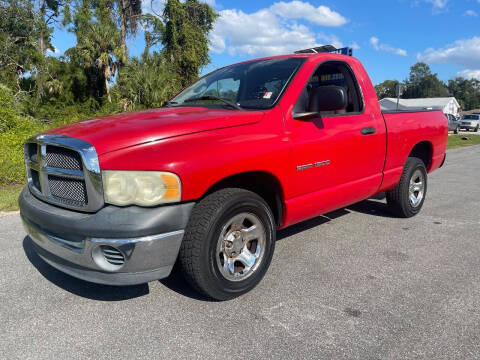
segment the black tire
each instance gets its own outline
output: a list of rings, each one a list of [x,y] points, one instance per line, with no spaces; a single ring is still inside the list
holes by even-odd
[[[270,264],[274,251],[276,235],[275,224],[271,209],[263,199],[253,192],[236,188],[226,188],[213,193],[202,199],[194,208],[187,225],[178,258],[180,269],[187,282],[200,293],[217,300],[228,300],[239,296],[253,289],[263,278]],[[263,255],[255,270],[247,277],[240,281],[231,281],[223,275],[217,265],[217,247],[221,233],[228,222],[232,217],[242,213],[254,214],[261,222],[265,230],[264,251]]]
[[[424,162],[420,159],[415,157],[409,157],[406,162],[404,168],[400,181],[394,188],[386,192],[387,205],[392,213],[400,217],[407,218],[411,217],[419,213],[424,203],[427,192],[427,174]],[[413,174],[419,174],[415,172],[418,170],[423,174],[424,184],[422,200],[415,206],[411,204],[409,188]]]
[[[477,126],[474,130],[474,132],[478,132],[479,128],[478,124]]]
[[[459,129],[457,126],[454,130],[454,134],[458,134],[459,133]]]

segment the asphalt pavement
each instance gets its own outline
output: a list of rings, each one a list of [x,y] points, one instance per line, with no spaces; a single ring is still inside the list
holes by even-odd
[[[410,219],[400,219],[389,216],[382,198],[370,199],[280,232],[272,265],[263,281],[249,294],[228,302],[210,302],[189,289],[178,276],[148,284],[122,288],[97,285],[75,279],[50,267],[35,254],[17,214],[0,217],[0,357],[7,359],[131,359],[135,358],[172,359],[479,359],[480,352],[480,146],[449,150],[446,165],[430,175],[427,199],[420,215]]]

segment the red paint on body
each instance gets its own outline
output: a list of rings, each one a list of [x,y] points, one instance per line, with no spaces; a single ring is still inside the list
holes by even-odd
[[[164,108],[116,115],[90,120],[56,129],[49,132],[79,138],[94,145],[99,156],[101,170],[161,170],[176,173],[182,181],[182,201],[192,201],[201,198],[209,188],[226,177],[244,172],[261,171],[273,175],[282,186],[283,217],[280,227],[285,227],[367,198],[379,192],[390,189],[399,181],[404,163],[416,144],[427,141],[432,150],[429,172],[440,166],[446,150],[447,132],[447,120],[441,111],[382,114],[374,88],[363,66],[355,58],[332,54],[302,54],[283,57],[305,57],[306,60],[275,107],[262,111],[242,111],[201,107]],[[347,62],[355,74],[364,100],[364,110],[361,114],[324,117],[307,121],[295,120],[292,116],[293,107],[308,79],[319,64],[331,60]],[[297,172],[297,166],[329,160],[331,164]],[[366,127],[376,127],[376,133],[368,136],[361,135],[360,130]]]

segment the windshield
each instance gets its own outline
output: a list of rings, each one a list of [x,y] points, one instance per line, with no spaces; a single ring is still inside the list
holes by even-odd
[[[463,119],[470,120],[479,120],[480,116],[480,115],[465,115]]]
[[[258,109],[267,109],[273,106],[281,96],[286,85],[304,62],[304,58],[284,58],[280,59],[273,59],[253,61],[230,66],[220,69],[202,78],[184,90],[169,102],[169,106],[179,106],[196,104],[222,106],[233,108]]]

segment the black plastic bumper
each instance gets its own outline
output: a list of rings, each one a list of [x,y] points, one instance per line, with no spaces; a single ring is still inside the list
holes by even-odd
[[[20,195],[19,200],[20,211],[22,216],[43,228],[50,230],[54,233],[85,237],[116,238],[125,238],[138,237],[171,232],[186,228],[194,202],[150,208],[133,206],[127,207],[107,206],[96,213],[85,213],[69,210],[54,206],[39,200],[31,194],[26,187]]]
[[[168,276],[176,260],[186,226],[194,203],[188,203],[152,208],[107,206],[96,213],[82,213],[57,207],[38,200],[26,187],[20,195],[19,202],[21,215],[25,228],[33,242],[38,253],[43,259],[56,268],[75,277],[94,282],[113,285],[129,285],[151,281]],[[109,263],[104,248],[113,248],[123,256],[123,265],[113,265]]]

